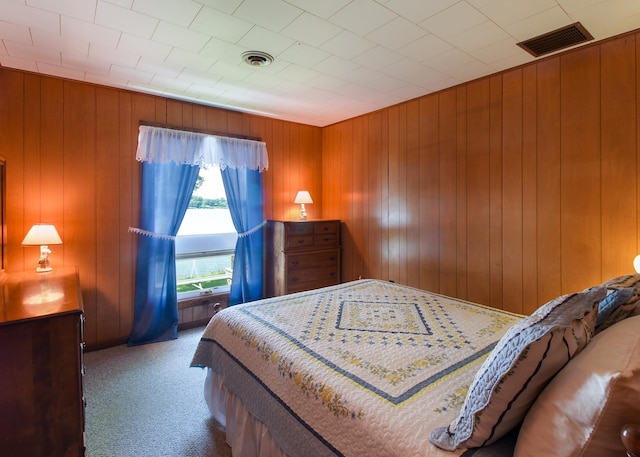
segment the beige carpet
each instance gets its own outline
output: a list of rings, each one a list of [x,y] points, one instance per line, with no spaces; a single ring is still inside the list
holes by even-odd
[[[210,417],[203,397],[204,369],[190,368],[189,364],[203,328],[197,328],[180,332],[179,339],[130,348],[124,345],[85,354],[84,361],[86,372],[84,379],[84,393],[86,400],[86,440],[88,457],[180,457],[184,456],[211,457],[231,457],[231,451],[226,443],[222,427]]]

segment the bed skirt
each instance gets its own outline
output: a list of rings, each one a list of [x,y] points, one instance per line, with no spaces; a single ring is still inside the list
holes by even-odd
[[[214,372],[211,368],[207,368],[207,373],[204,385],[204,395],[208,408],[215,420],[226,428],[226,441],[232,449],[233,457],[287,457],[274,440],[265,425],[254,417],[244,406],[241,400],[226,389],[224,385],[222,376]]]

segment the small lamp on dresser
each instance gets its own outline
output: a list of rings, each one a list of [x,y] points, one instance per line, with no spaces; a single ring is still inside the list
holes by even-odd
[[[22,246],[40,246],[40,257],[38,261],[38,265],[35,271],[40,273],[52,271],[48,257],[51,251],[48,247],[50,245],[58,245],[63,243],[54,225],[50,224],[36,224],[30,229],[22,242]]]
[[[300,204],[301,206],[299,220],[306,220],[307,216],[305,206],[305,204],[309,204],[314,203],[312,199],[309,192],[305,190],[300,190],[297,194],[294,200],[294,204]]]

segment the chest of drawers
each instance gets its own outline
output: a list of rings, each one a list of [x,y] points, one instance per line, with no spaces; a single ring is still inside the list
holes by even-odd
[[[84,428],[84,402],[82,390],[82,344],[83,306],[76,268],[59,268],[47,273],[28,272],[5,274],[0,281],[0,456],[30,456],[65,457],[85,455]]]
[[[266,262],[265,267],[265,291],[267,297],[287,294],[336,284],[340,283],[340,220],[310,220],[308,221],[269,221],[265,231]]]

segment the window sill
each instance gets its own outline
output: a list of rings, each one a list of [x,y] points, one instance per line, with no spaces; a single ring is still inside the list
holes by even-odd
[[[228,304],[229,292],[222,292],[220,293],[216,293],[194,297],[186,298],[178,300],[178,310],[200,306],[206,306],[210,305],[214,307],[215,312],[227,307]]]

